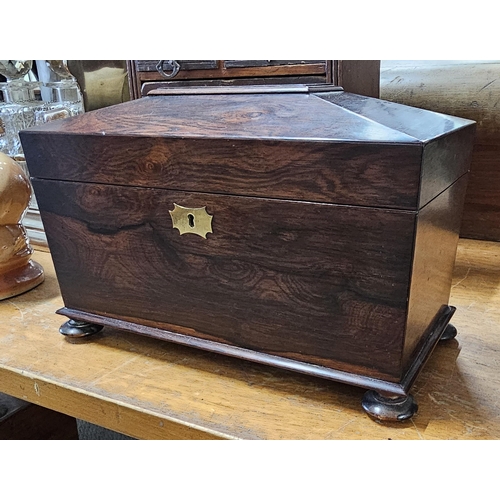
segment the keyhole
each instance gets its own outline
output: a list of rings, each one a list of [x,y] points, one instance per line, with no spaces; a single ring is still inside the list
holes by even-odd
[[[190,227],[194,227],[195,223],[194,225],[194,215],[192,214],[188,214],[188,222]]]

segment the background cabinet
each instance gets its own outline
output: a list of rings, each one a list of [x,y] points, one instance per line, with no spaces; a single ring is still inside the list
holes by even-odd
[[[330,83],[342,86],[347,91],[374,97],[379,97],[380,61],[307,60],[181,60],[175,61],[136,60],[127,62],[131,100],[145,96],[152,90],[157,88],[190,86],[279,84],[313,84]]]

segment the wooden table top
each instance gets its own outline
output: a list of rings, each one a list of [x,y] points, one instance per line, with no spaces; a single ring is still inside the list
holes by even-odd
[[[36,251],[34,259],[44,267],[46,274],[45,282],[29,292],[0,302],[0,391],[55,410],[140,439],[207,439],[216,438],[281,440],[286,439],[328,440],[363,439],[500,439],[500,270],[500,243],[461,239],[459,245],[450,304],[458,307],[452,322],[460,330],[456,339],[438,345],[411,391],[419,404],[419,414],[406,422],[394,424],[379,424],[370,419],[361,408],[362,389],[234,359],[132,334],[107,327],[100,333],[85,339],[69,340],[58,333],[58,328],[67,319],[53,312],[63,305],[49,252]]]

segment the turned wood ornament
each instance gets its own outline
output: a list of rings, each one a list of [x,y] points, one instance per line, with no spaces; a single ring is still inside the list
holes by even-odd
[[[33,250],[29,243],[25,229],[21,222],[26,211],[31,197],[31,190],[30,181],[18,163],[4,153],[0,153],[0,300],[5,299],[26,292],[43,282],[44,278],[43,268],[37,263],[31,260]]]

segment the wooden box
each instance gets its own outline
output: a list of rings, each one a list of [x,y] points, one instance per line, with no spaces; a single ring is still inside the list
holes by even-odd
[[[60,330],[67,335],[86,335],[108,324],[141,334],[368,388],[362,406],[377,419],[406,419],[417,409],[408,391],[438,340],[456,332],[448,323],[455,309],[448,304],[475,122],[344,92],[333,86],[294,85],[286,87],[170,89],[151,96],[22,131],[21,138],[66,307],[58,312],[71,318]]]

